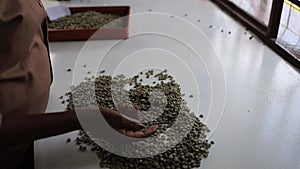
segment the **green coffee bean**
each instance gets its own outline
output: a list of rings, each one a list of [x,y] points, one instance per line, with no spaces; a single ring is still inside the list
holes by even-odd
[[[81,12],[73,14],[69,16],[62,17],[53,21],[49,22],[48,26],[50,30],[51,29],[81,29],[85,28],[88,29],[106,27],[123,27],[125,26],[123,21],[121,20],[123,19],[118,19],[122,16],[117,15],[107,14],[103,14],[99,12],[91,11],[87,11],[85,12]]]
[[[66,142],[69,143],[71,142],[71,138],[67,138]]]
[[[167,151],[152,157],[142,158],[128,158],[116,155],[109,152],[104,149],[95,142],[95,138],[91,138],[86,132],[80,131],[75,141],[79,146],[79,151],[85,151],[90,150],[98,156],[100,167],[115,169],[124,168],[133,168],[137,169],[148,168],[176,169],[183,168],[189,168],[199,167],[202,159],[208,157],[209,149],[214,141],[209,142],[206,138],[206,134],[209,130],[206,125],[201,122],[194,113],[189,110],[187,103],[184,99],[179,84],[175,81],[171,75],[167,74],[167,70],[154,74],[153,69],[144,73],[140,73],[131,78],[127,78],[123,75],[118,75],[114,78],[109,75],[100,75],[94,79],[90,79],[83,82],[76,86],[71,87],[72,92],[67,92],[66,95],[69,99],[67,106],[67,110],[74,109],[75,103],[77,107],[83,107],[91,104],[95,104],[117,110],[113,99],[117,99],[121,103],[126,103],[138,106],[141,111],[150,112],[141,114],[141,120],[147,122],[143,123],[146,128],[154,124],[158,124],[161,128],[152,136],[157,136],[157,139],[150,144],[156,148],[150,150],[155,153],[163,148],[161,143],[167,146],[175,140],[178,136],[177,130],[187,131],[188,133],[181,141]],[[156,80],[151,85],[141,83],[144,81],[138,81],[139,75],[144,75],[149,78],[153,76]],[[176,119],[180,112],[184,119],[184,124],[180,125],[172,126]],[[138,147],[135,153],[139,153],[141,156],[145,153],[143,147],[149,143],[135,143],[142,148],[140,150]],[[86,93],[91,93],[96,92],[96,99],[97,103],[93,102],[92,98],[86,96]],[[171,130],[173,126],[175,131],[168,136],[164,135],[164,131]],[[163,113],[158,116],[155,114],[160,110],[160,106],[163,106]],[[132,85],[131,89],[127,90],[123,89],[125,85]],[[185,127],[186,123],[194,124],[191,128]],[[73,93],[81,98],[73,98]],[[156,91],[161,91],[151,95],[151,93]],[[203,114],[199,116],[203,119]],[[124,149],[124,153],[129,152]],[[165,80],[173,79],[169,81]],[[129,96],[129,102],[127,99]]]

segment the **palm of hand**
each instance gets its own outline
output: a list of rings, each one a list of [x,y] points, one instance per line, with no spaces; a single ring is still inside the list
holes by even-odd
[[[148,128],[144,131],[140,131],[140,124],[139,117],[140,113],[138,109],[136,107],[134,108],[128,105],[125,105],[121,104],[123,105],[118,105],[118,111],[115,111],[111,109],[101,108],[100,107],[101,112],[108,123],[114,128],[121,133],[125,135],[130,137],[141,138],[147,137],[153,134],[158,129],[158,125],[153,125]]]

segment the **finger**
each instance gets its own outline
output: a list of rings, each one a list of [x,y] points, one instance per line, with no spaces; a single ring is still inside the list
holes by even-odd
[[[122,116],[122,124],[121,128],[123,128],[135,131],[139,130],[140,129],[139,125],[140,127],[140,123],[134,120],[135,119],[132,120],[127,117]]]
[[[134,107],[134,104],[133,106],[126,104],[120,104],[116,107],[118,107],[119,114],[120,113],[124,115],[133,119],[139,120],[140,113],[139,110]]]
[[[124,108],[124,115],[128,116],[129,117],[133,118],[133,113],[134,109],[128,105],[127,104]]]
[[[134,137],[134,132],[130,130],[127,130],[125,134],[126,135],[130,137]]]
[[[144,133],[141,131],[136,131],[135,133],[134,131],[134,136],[133,137],[137,138],[141,138],[145,137],[145,133]]]
[[[134,119],[139,120],[139,117],[140,111],[134,108],[135,107],[130,107],[130,110],[126,113],[129,113],[126,115]]]
[[[130,110],[131,111],[129,106],[126,104],[119,104],[118,109],[119,113],[123,114],[127,116],[131,115],[130,114]]]
[[[125,116],[129,117],[135,120],[139,120],[140,118],[140,112],[137,110],[133,108],[129,108],[131,109],[127,112],[125,112],[127,113],[123,115],[127,115]]]
[[[121,134],[126,135],[126,133],[125,129],[120,129],[118,130]]]
[[[144,130],[145,137],[147,137],[155,133],[156,131],[159,127],[158,125],[153,125],[147,129],[146,130],[145,132]]]

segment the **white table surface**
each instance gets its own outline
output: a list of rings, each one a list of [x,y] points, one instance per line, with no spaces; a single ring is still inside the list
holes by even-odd
[[[141,33],[141,35],[132,37],[113,48],[107,56],[102,55],[115,40],[89,42],[87,48],[82,48],[85,42],[60,42],[50,43],[51,57],[53,66],[54,76],[47,112],[64,110],[65,106],[60,103],[59,97],[69,90],[71,85],[80,81],[86,76],[87,71],[94,73],[101,60],[100,67],[113,74],[123,73],[129,76],[142,69],[152,67],[161,68],[165,67],[175,76],[182,86],[182,90],[188,95],[192,93],[197,97],[192,99],[186,98],[191,109],[205,115],[205,121],[212,131],[208,136],[217,143],[210,150],[209,157],[202,162],[201,169],[300,169],[300,77],[299,73],[255,37],[250,41],[251,33],[217,8],[214,4],[206,0],[84,0],[73,0],[64,3],[70,6],[91,5],[131,5],[131,14],[136,14],[130,20],[130,35]],[[36,141],[35,146],[35,161],[36,169],[89,169],[98,168],[97,158],[91,153],[79,153],[73,143],[65,144],[66,137],[75,138],[77,131],[66,134]],[[190,45],[200,57],[201,61],[182,44]],[[57,1],[44,0],[44,4],[49,7],[57,5]],[[178,36],[180,40],[175,40],[167,36],[160,35],[156,32]],[[68,68],[72,68],[72,72],[66,72]],[[220,64],[216,62],[219,56]],[[152,31],[156,34],[147,34]],[[214,48],[208,43],[212,42]],[[148,20],[143,20],[144,16]],[[183,38],[184,43],[180,42]],[[83,68],[84,63],[87,67]]]

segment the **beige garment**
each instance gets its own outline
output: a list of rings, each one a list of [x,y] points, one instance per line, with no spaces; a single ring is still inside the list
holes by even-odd
[[[31,114],[44,113],[48,101],[50,84],[51,82],[51,68],[49,60],[47,38],[46,14],[44,9],[39,0],[0,0],[0,111],[3,115],[3,120],[5,123],[5,116],[24,114]],[[28,164],[32,165],[33,157],[33,150],[32,143],[28,143],[23,145],[19,145],[13,148],[4,150],[0,150],[0,169],[23,168]]]

